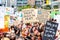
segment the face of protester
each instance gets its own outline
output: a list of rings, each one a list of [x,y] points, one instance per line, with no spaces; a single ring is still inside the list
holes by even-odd
[[[34,37],[31,37],[31,40],[34,40]]]
[[[11,29],[14,30],[14,28]]]
[[[33,26],[29,25],[27,26],[30,28]]]
[[[37,23],[37,26],[39,26],[39,23]]]
[[[35,30],[34,33],[36,36],[38,32],[38,30]]]
[[[2,35],[1,33],[0,37],[4,37],[3,33]]]
[[[18,26],[18,28],[21,28],[22,27],[20,23]]]
[[[37,23],[35,23],[34,26],[37,27],[40,25]]]
[[[37,27],[37,24],[34,24],[35,27]]]

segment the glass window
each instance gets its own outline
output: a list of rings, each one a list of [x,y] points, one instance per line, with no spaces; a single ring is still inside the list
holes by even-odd
[[[52,1],[56,1],[58,0],[54,0]]]
[[[21,0],[16,0],[19,1],[23,1]]]
[[[56,5],[55,4],[54,9],[57,9],[58,7],[58,5]]]

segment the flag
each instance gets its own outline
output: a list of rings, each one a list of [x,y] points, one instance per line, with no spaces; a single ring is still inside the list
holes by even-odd
[[[46,5],[49,5],[50,1],[48,0],[46,0]]]

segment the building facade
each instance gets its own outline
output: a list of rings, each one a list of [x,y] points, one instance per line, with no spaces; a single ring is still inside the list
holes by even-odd
[[[35,0],[35,4],[37,7],[41,7],[42,3],[43,3],[42,0]]]
[[[10,7],[14,6],[15,8],[17,6],[17,2],[16,1],[18,0],[10,0]]]
[[[0,4],[5,6],[8,7],[12,7],[12,6],[16,7],[16,0],[1,0]]]
[[[49,5],[53,8],[56,6],[59,6],[60,4],[60,0],[43,0],[43,5],[42,6],[46,7],[44,6]]]
[[[27,5],[27,2],[29,1],[25,0],[17,0],[17,6],[22,6]]]
[[[35,4],[35,0],[28,0],[28,4],[32,6],[36,5]]]

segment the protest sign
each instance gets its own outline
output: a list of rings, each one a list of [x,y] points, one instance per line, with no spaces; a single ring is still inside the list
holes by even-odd
[[[57,23],[59,23],[57,31],[58,30],[60,30],[60,15],[58,14],[56,15],[55,15],[54,19],[56,19]]]
[[[41,13],[37,15],[37,19],[38,19],[40,23],[46,23],[46,21],[50,18],[48,18],[50,14],[50,12],[46,10],[42,9],[38,9],[39,13],[40,11]]]
[[[5,15],[4,18],[4,27],[3,32],[8,32],[9,28],[9,24],[10,16],[9,15]]]
[[[43,36],[43,40],[55,40],[56,30],[57,32],[58,23],[53,22],[49,21],[47,21],[45,28],[44,35]]]
[[[10,18],[9,15],[5,15],[6,11],[5,13],[5,7],[0,7],[0,32],[7,32],[8,30],[9,18]]]
[[[5,7],[5,13],[6,11],[5,15],[10,15],[14,14],[14,8],[9,7]]]
[[[19,11],[18,11],[16,12],[15,13],[16,18],[17,16],[17,20],[21,20],[23,16],[23,12]]]
[[[36,21],[37,15],[37,10],[33,8],[29,9],[26,9],[22,10],[23,14],[23,22],[25,23],[29,23],[38,21],[37,19]]]

